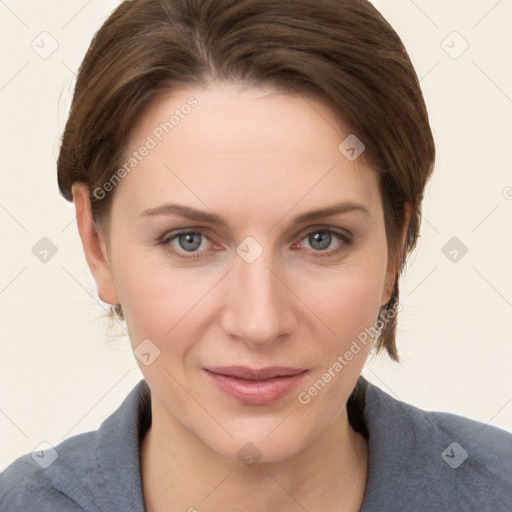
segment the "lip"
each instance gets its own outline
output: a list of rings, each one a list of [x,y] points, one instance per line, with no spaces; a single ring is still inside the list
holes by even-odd
[[[278,377],[286,377],[295,375],[305,371],[305,369],[280,366],[265,367],[260,369],[255,369],[242,366],[225,366],[221,367],[210,367],[205,369],[216,374],[248,380],[266,380]]]
[[[299,383],[309,370],[286,367],[270,367],[255,369],[239,366],[230,366],[228,367],[220,367],[204,368],[205,372],[224,393],[247,405],[267,405],[277,401],[290,393]]]

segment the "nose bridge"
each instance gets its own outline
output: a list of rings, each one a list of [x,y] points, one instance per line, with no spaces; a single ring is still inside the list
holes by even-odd
[[[290,295],[285,286],[272,269],[272,256],[264,252],[253,261],[249,263],[241,257],[237,257],[231,275],[230,290],[226,313],[224,320],[224,327],[228,334],[235,336],[254,346],[263,345],[270,343],[293,328],[293,315],[289,301]]]

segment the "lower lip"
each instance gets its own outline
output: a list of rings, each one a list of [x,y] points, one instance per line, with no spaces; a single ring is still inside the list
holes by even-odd
[[[294,389],[295,389],[307,372],[305,371],[294,375],[283,377],[278,377],[271,379],[258,381],[241,379],[217,374],[206,370],[206,372],[223,392],[241,402],[248,405],[267,405],[273,403],[289,394]]]

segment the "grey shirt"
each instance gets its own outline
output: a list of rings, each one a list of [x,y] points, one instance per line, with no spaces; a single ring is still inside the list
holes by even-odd
[[[349,419],[353,427],[367,437],[369,445],[369,471],[362,512],[512,512],[512,435],[503,430],[452,414],[425,411],[395,399],[361,377],[347,404]],[[0,511],[50,512],[144,512],[139,461],[139,444],[151,424],[150,391],[145,381],[141,381],[112,415],[104,421],[98,430],[69,438],[51,450],[24,455],[11,464],[0,476]],[[190,505],[201,511],[201,497]]]

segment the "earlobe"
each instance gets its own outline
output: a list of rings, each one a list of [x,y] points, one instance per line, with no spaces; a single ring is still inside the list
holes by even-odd
[[[119,300],[109,262],[104,238],[98,231],[92,220],[92,214],[88,188],[84,183],[75,183],[72,187],[73,200],[75,207],[77,225],[82,244],[87,262],[97,285],[99,298],[104,302],[112,305],[119,304]]]
[[[392,265],[393,268],[388,270],[386,277],[386,281],[383,289],[381,301],[381,306],[385,306],[390,300],[393,293],[394,287],[395,282],[398,277],[398,271],[395,270],[396,266]]]

